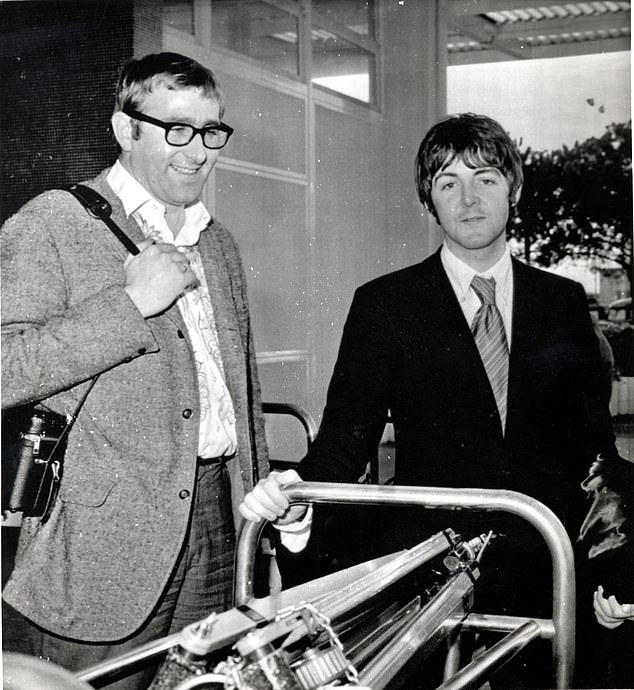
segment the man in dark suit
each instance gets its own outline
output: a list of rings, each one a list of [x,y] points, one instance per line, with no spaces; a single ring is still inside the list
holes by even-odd
[[[616,455],[608,405],[601,386],[599,354],[583,288],[577,283],[527,266],[511,257],[505,235],[522,187],[521,158],[506,132],[492,119],[468,113],[445,118],[430,129],[420,145],[416,163],[418,197],[440,225],[444,238],[443,247],[423,262],[369,282],[356,291],[346,323],[319,434],[297,471],[303,480],[355,482],[375,454],[389,409],[393,421],[396,441],[395,484],[515,490],[529,495],[550,506],[575,539],[585,510],[580,484],[596,454]],[[491,580],[477,607],[484,612],[537,616],[549,614],[550,560],[531,527],[495,514],[469,515],[400,511],[396,520],[383,515],[367,544],[371,553],[406,545],[450,525],[468,537],[490,527],[500,535],[482,564]],[[289,506],[277,487],[293,476],[265,479],[245,499],[240,510],[247,519],[268,518],[284,523],[297,517],[301,508]]]

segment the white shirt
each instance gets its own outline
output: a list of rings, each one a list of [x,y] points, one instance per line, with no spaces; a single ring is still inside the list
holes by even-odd
[[[198,457],[209,458],[235,454],[237,447],[237,438],[233,402],[225,383],[223,366],[210,296],[201,258],[197,246],[201,233],[208,225],[210,217],[202,201],[185,208],[185,223],[175,237],[168,226],[165,215],[166,209],[117,161],[108,174],[107,181],[122,203],[127,217],[132,216],[141,228],[145,236],[159,242],[172,244],[185,250],[193,272],[198,280],[198,286],[187,290],[178,298],[176,303],[183,317],[193,351],[198,380],[198,387],[200,398],[200,425],[198,449]]]
[[[467,322],[470,328],[481,302],[471,285],[474,276],[479,275],[485,278],[494,278],[496,283],[495,292],[495,301],[503,321],[509,348],[511,347],[512,311],[514,286],[510,252],[507,246],[503,255],[496,264],[484,273],[478,273],[452,253],[444,244],[441,250],[441,261]]]

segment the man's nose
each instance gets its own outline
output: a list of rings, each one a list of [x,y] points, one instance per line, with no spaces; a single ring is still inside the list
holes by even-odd
[[[203,132],[198,132],[189,143],[187,146],[187,151],[191,158],[197,162],[202,163],[207,159],[208,151],[203,143]]]
[[[465,206],[469,207],[474,205],[479,202],[479,197],[475,188],[474,184],[466,183],[462,188],[462,202]]]

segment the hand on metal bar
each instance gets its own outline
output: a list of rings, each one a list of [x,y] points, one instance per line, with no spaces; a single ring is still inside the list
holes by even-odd
[[[239,511],[244,518],[253,522],[258,523],[265,519],[278,525],[287,525],[302,519],[307,511],[307,505],[294,505],[290,507],[290,502],[281,488],[302,480],[294,469],[281,472],[272,472],[264,479],[260,480],[253,490],[247,494],[239,507]]]

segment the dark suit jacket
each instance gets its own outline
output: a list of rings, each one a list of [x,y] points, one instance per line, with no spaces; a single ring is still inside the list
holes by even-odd
[[[601,392],[598,348],[581,285],[513,260],[514,294],[506,434],[503,438],[494,397],[472,335],[437,253],[421,263],[374,280],[356,291],[345,326],[319,435],[298,470],[303,479],[317,481],[356,481],[376,451],[388,409],[394,422],[396,449],[395,484],[506,489],[528,494],[547,504],[570,529],[573,541],[584,509],[584,496],[579,486],[597,452],[616,454],[607,402]]]

